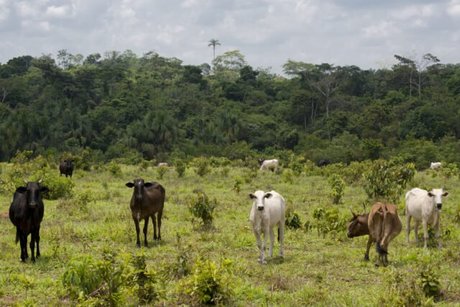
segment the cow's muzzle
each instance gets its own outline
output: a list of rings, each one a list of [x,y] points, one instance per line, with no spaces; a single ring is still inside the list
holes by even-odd
[[[262,207],[258,207],[256,208],[260,211],[263,211],[264,209],[263,205]]]
[[[442,203],[438,203],[437,205],[437,209],[440,210],[442,209]]]

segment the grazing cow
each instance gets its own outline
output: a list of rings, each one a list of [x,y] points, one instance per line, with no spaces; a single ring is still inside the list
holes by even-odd
[[[160,167],[167,167],[170,165],[168,163],[164,162],[160,162],[160,164],[159,162],[157,166]]]
[[[430,167],[430,169],[435,170],[437,170],[441,168],[442,164],[441,162],[431,162]]]
[[[59,166],[60,173],[61,177],[63,173],[66,177],[68,176],[72,177],[73,172],[74,168],[74,165],[72,160],[67,160],[67,159],[63,161],[62,161]]]
[[[147,233],[149,218],[151,218],[153,223],[153,232],[154,230],[153,240],[161,240],[161,221],[165,198],[165,190],[161,184],[154,182],[146,182],[142,179],[136,179],[131,182],[126,183],[126,186],[130,188],[134,188],[133,194],[130,203],[131,210],[136,229],[137,240],[136,241],[137,246],[140,247],[140,240],[139,235],[140,229],[139,224],[142,219],[145,221],[143,230],[144,236],[144,243],[147,247]],[[158,236],[157,233],[157,223],[158,225]],[[156,215],[156,221],[155,218],[155,213]]]
[[[379,256],[379,260],[385,267],[388,263],[387,255],[388,253],[388,245],[401,231],[402,225],[397,212],[397,207],[392,204],[385,204],[378,202],[372,206],[369,214],[357,215],[353,213],[353,217],[350,222],[347,235],[351,238],[368,234],[369,236],[364,259],[369,261],[369,251],[372,244],[374,241],[376,244],[376,249]]]
[[[277,173],[279,165],[279,161],[277,159],[265,160],[259,159],[260,166],[260,170],[271,170]]]
[[[440,212],[442,208],[442,197],[448,195],[448,192],[444,192],[443,189],[433,189],[429,192],[425,190],[417,188],[415,188],[406,193],[405,202],[406,200],[406,205],[405,209],[407,222],[407,241],[409,244],[410,226],[411,218],[413,217],[415,221],[414,230],[416,242],[418,241],[418,227],[421,220],[424,233],[424,248],[427,248],[428,232],[428,225],[432,225],[435,230],[435,237],[439,240],[440,230]],[[439,242],[439,248],[441,245]]]
[[[273,229],[277,224],[278,228],[278,240],[280,245],[279,254],[282,258],[284,255],[284,236],[285,214],[285,200],[280,194],[275,191],[266,192],[259,190],[248,195],[254,201],[251,209],[249,218],[251,222],[260,253],[258,260],[261,264],[266,264],[265,255],[265,249],[267,236],[270,235],[269,257],[273,257],[274,235]],[[263,234],[263,240],[261,240],[261,234]]]
[[[27,248],[27,238],[30,233],[31,235],[30,247],[31,251],[31,258],[32,262],[35,262],[35,257],[40,257],[40,252],[39,245],[40,237],[39,233],[40,229],[40,224],[44,215],[44,204],[41,195],[48,191],[48,187],[41,186],[40,182],[29,182],[24,186],[18,187],[15,192],[9,210],[9,217],[14,226],[16,226],[16,243],[20,240],[21,252],[21,261],[25,261],[28,257]],[[35,243],[36,245],[36,255],[35,252]]]
[[[321,159],[317,162],[317,166],[319,167],[323,167],[328,165],[332,163],[331,162],[329,159]]]

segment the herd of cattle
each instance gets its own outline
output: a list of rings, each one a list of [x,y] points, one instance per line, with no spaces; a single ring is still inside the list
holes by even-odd
[[[28,258],[27,243],[27,236],[31,234],[30,248],[32,261],[39,257],[40,226],[44,215],[44,206],[41,194],[48,192],[48,188],[37,182],[27,182],[25,186],[17,187],[9,211],[9,218],[16,228],[16,243],[20,241],[21,253],[20,257],[23,262]],[[385,267],[388,263],[387,257],[389,243],[402,231],[402,225],[395,205],[377,202],[371,208],[369,213],[358,215],[352,212],[353,216],[348,224],[347,235],[350,239],[358,236],[369,235],[364,259],[369,261],[369,252],[371,245],[375,242],[379,261]],[[266,240],[270,237],[269,256],[273,257],[274,239],[274,228],[278,227],[279,255],[284,257],[284,234],[286,202],[282,195],[275,191],[266,192],[258,190],[248,195],[253,202],[249,217],[260,254],[258,260],[262,265],[266,263],[265,254]],[[133,188],[130,207],[136,230],[136,244],[140,248],[140,221],[144,220],[143,232],[144,236],[144,245],[148,246],[147,235],[149,219],[153,219],[153,240],[161,240],[161,222],[165,198],[165,189],[161,184],[154,182],[146,182],[142,179],[136,179],[125,184],[129,188]],[[428,232],[428,224],[435,229],[435,237],[439,241],[440,212],[442,208],[442,198],[449,194],[442,189],[433,189],[428,191],[416,187],[406,193],[405,200],[405,213],[407,220],[407,242],[409,243],[410,228],[411,218],[415,223],[414,228],[415,240],[418,241],[418,228],[421,222],[424,233],[424,247],[427,248]],[[59,164],[60,174],[71,177],[74,169],[73,161],[65,160]],[[277,159],[260,161],[260,169],[276,171],[280,165]]]

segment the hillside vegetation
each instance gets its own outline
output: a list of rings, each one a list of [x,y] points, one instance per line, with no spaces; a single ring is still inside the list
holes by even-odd
[[[460,114],[460,66],[456,64],[444,64],[432,54],[413,59],[395,55],[398,63],[388,69],[363,70],[355,66],[336,66],[327,63],[314,64],[288,60],[284,66],[284,76],[273,74],[267,69],[251,67],[239,51],[233,50],[217,56],[211,65],[206,63],[198,66],[184,65],[180,59],[163,57],[153,51],[139,56],[128,50],[123,52],[112,51],[101,55],[96,53],[85,57],[60,50],[55,58],[48,55],[35,58],[27,55],[14,58],[0,66],[0,161],[8,161],[19,150],[30,150],[46,156],[68,152],[95,162],[122,159],[125,164],[137,164],[143,159],[170,162],[175,158],[213,155],[235,159],[259,156],[280,156],[287,152],[293,152],[315,162],[321,159],[347,163],[354,161],[400,156],[404,162],[415,162],[418,169],[423,169],[432,161],[460,162],[460,128],[458,118]]]
[[[159,168],[147,163],[128,165],[114,163],[93,165],[89,170],[77,168],[72,179],[59,177],[56,163],[40,157],[30,160],[17,155],[12,163],[0,163],[0,245],[2,252],[0,259],[0,305],[56,306],[81,304],[86,305],[197,305],[209,302],[240,306],[257,305],[304,306],[308,305],[337,306],[458,305],[460,301],[460,210],[458,206],[460,193],[458,172],[448,169],[410,173],[414,165],[398,168],[400,164],[386,164],[382,161],[330,165],[320,169],[310,162],[285,164],[279,173],[266,172],[221,158],[197,159],[179,165],[186,166],[183,174],[175,167]],[[371,186],[366,178],[379,175],[371,172],[375,165],[409,171],[408,182],[394,188],[406,187],[394,195],[404,230],[389,246],[389,267],[375,267],[375,248],[371,249],[369,263],[363,260],[367,237],[347,239],[346,226],[351,216],[350,209],[358,213],[368,210],[372,202],[369,198]],[[56,193],[45,198],[45,216],[41,230],[41,256],[35,264],[19,262],[20,247],[15,244],[15,229],[8,219],[7,212],[15,185],[8,182],[41,178]],[[251,203],[248,194],[258,189],[277,190],[287,201],[289,227],[285,235],[285,258],[268,258],[268,265],[257,264],[258,251],[248,219]],[[404,192],[415,186],[427,188],[444,186],[450,193],[444,200],[441,221],[443,247],[438,249],[432,240],[428,249],[416,246],[413,236],[410,245],[405,240]],[[135,231],[129,207],[132,190],[124,184],[138,177],[160,182],[167,190],[161,242],[153,242],[151,223],[149,229],[149,247],[136,248]],[[207,222],[191,212],[210,212],[212,219]],[[196,196],[203,192],[207,198]],[[203,210],[189,210],[198,206]],[[275,256],[279,247],[275,243]]]

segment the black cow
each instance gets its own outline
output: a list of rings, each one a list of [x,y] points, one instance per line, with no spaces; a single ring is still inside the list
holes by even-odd
[[[14,194],[12,202],[9,209],[9,217],[11,221],[16,227],[16,243],[20,240],[21,252],[21,259],[23,262],[28,258],[27,247],[27,238],[30,233],[31,235],[30,247],[31,251],[31,260],[35,263],[35,242],[36,244],[36,257],[38,258],[40,255],[39,243],[40,239],[39,230],[40,232],[40,224],[44,215],[44,205],[42,199],[41,194],[47,192],[49,188],[41,186],[40,182],[28,182],[26,186],[22,186],[17,188]]]
[[[74,165],[72,160],[67,160],[67,159],[63,161],[62,161],[59,166],[60,173],[61,177],[63,173],[66,177],[68,176],[72,177],[73,172],[74,168]]]
[[[317,162],[317,166],[321,167],[326,166],[332,163],[331,162],[329,159],[321,159]]]

